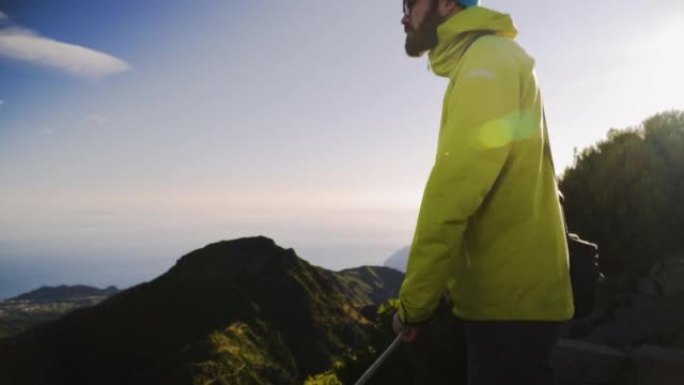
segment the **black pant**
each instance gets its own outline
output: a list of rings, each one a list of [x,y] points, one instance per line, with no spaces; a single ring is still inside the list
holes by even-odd
[[[552,350],[558,339],[562,322],[516,321],[465,321],[465,332],[468,348],[468,385],[501,385],[505,384],[518,385],[553,385],[553,374],[550,364],[550,358]]]

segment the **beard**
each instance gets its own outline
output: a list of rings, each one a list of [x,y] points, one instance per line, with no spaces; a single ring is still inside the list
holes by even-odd
[[[409,25],[406,30],[407,34],[405,44],[405,50],[408,56],[413,57],[419,57],[436,46],[438,42],[437,31],[437,27],[443,22],[445,18],[439,15],[435,2],[432,2],[432,5],[429,11],[417,29],[412,29]]]

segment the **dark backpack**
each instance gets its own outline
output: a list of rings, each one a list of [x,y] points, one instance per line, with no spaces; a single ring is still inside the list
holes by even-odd
[[[604,282],[604,277],[600,270],[598,251],[598,245],[581,239],[578,235],[568,231],[567,223],[565,223],[566,237],[568,246],[570,271],[575,311],[574,319],[583,318],[592,314],[596,304],[597,295],[600,285]],[[548,157],[555,174],[555,168],[548,137],[546,116],[543,111],[543,128],[544,152]],[[559,190],[559,200],[563,208],[563,203],[564,197]],[[565,214],[562,219],[565,220]]]
[[[599,263],[598,246],[595,244],[582,239],[576,234],[567,232],[567,240],[569,252],[570,273],[574,300],[575,312],[574,319],[587,317],[592,314],[595,308],[598,289],[604,278],[601,272]]]

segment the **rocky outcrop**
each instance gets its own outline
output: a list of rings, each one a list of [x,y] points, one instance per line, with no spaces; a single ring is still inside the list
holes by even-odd
[[[573,340],[560,340],[553,353],[552,360],[552,365],[556,379],[555,385],[605,384],[620,384],[620,378],[625,362],[625,355],[622,351],[604,346]]]
[[[553,362],[558,385],[604,384],[609,385],[678,385],[684,382],[684,255],[678,254],[663,259],[654,264],[648,273],[641,277],[627,290],[616,290],[617,284],[604,286],[598,301],[599,306],[589,318],[572,321],[569,325],[569,336],[576,339],[562,339],[554,351]]]
[[[626,352],[601,345],[581,341],[567,340],[562,340],[557,344],[552,357],[552,364],[556,379],[554,385],[577,385],[592,384],[615,385],[681,385],[684,378],[684,351],[659,347],[650,345],[644,345]]]
[[[684,255],[674,255],[658,262],[651,268],[649,274],[637,280],[635,285],[630,292],[615,295],[619,300],[608,316],[586,334],[582,339],[595,343],[602,344],[622,349],[634,348],[644,344],[684,349]]]

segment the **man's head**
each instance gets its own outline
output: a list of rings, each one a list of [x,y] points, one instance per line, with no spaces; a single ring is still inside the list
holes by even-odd
[[[458,12],[464,8],[459,1],[451,0],[404,0],[404,16],[401,21],[406,33],[405,49],[407,54],[412,57],[418,57],[436,46],[437,42],[437,27],[449,17]],[[476,3],[478,2],[469,0],[465,3]]]

